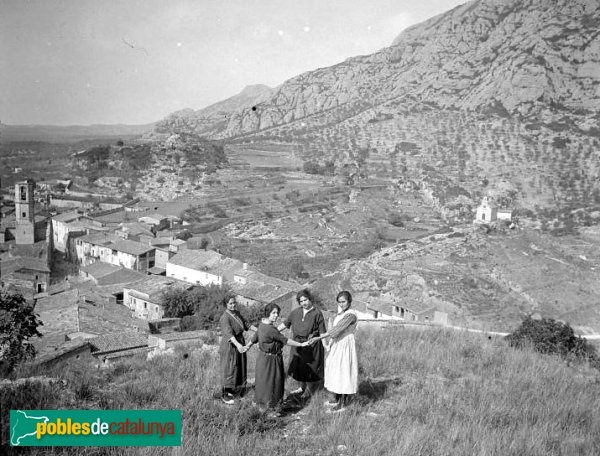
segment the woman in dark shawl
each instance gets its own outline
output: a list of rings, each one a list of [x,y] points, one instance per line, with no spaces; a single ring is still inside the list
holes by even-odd
[[[223,402],[229,405],[234,405],[234,398],[244,393],[246,387],[247,375],[247,362],[245,341],[243,333],[249,329],[256,330],[256,327],[248,325],[240,313],[236,309],[237,304],[234,296],[226,296],[222,302],[226,309],[220,319],[220,327],[222,336],[219,354],[220,352],[222,380],[222,398]]]

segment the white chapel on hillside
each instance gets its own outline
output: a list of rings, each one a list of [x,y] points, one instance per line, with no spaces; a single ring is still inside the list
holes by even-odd
[[[492,203],[492,198],[487,196],[483,198],[481,203],[476,210],[476,215],[474,223],[490,223],[499,220],[512,221],[515,212],[511,209],[499,209]]]

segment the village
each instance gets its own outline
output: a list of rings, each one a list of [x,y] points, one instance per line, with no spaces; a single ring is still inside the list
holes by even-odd
[[[169,290],[189,290],[197,286],[225,286],[235,294],[238,303],[247,307],[276,303],[287,313],[296,306],[295,294],[310,284],[295,280],[285,280],[265,274],[243,261],[206,248],[188,231],[189,225],[181,216],[189,205],[181,202],[157,202],[134,200],[94,207],[58,205],[59,210],[46,217],[39,208],[43,199],[52,198],[52,185],[69,186],[69,182],[38,183],[27,179],[15,183],[13,204],[8,197],[3,201],[1,230],[2,290],[11,293],[20,293],[32,302],[43,323],[41,339],[34,341],[38,352],[37,363],[48,364],[87,353],[100,365],[125,357],[143,354],[149,356],[181,344],[202,344],[215,339],[209,331],[180,331],[180,319],[166,317],[163,302],[164,293]],[[368,292],[356,294],[355,307],[365,325],[383,326],[400,323],[451,325],[448,314],[436,308],[410,307],[410,303],[374,298]],[[512,211],[498,211],[486,197],[477,211],[477,223],[490,223],[498,219],[511,221]],[[79,195],[81,204],[86,195]]]

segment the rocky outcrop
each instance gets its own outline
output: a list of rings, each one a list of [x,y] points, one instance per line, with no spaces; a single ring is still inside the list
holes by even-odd
[[[173,113],[166,118],[158,122],[154,127],[153,132],[159,134],[182,133],[190,133],[199,134],[205,136],[210,136],[219,132],[225,128],[229,121],[230,115],[235,111],[246,107],[250,108],[258,103],[268,99],[274,90],[264,85],[252,85],[246,87],[243,91],[238,94],[223,101],[214,104],[200,110],[195,111],[189,108]]]
[[[329,111],[334,118],[352,110],[357,111],[393,100],[401,101],[407,97],[443,107],[490,111],[504,115],[530,116],[544,109],[578,110],[600,110],[600,3],[596,0],[475,0],[406,30],[389,47],[371,55],[351,58],[337,65],[301,74],[278,87],[269,99],[231,113],[220,136],[230,137],[288,123]]]

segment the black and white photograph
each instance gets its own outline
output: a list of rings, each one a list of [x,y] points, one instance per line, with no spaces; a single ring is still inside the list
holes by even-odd
[[[599,456],[600,443],[600,0],[169,0],[0,0],[0,452],[4,454],[118,455],[471,456]]]

